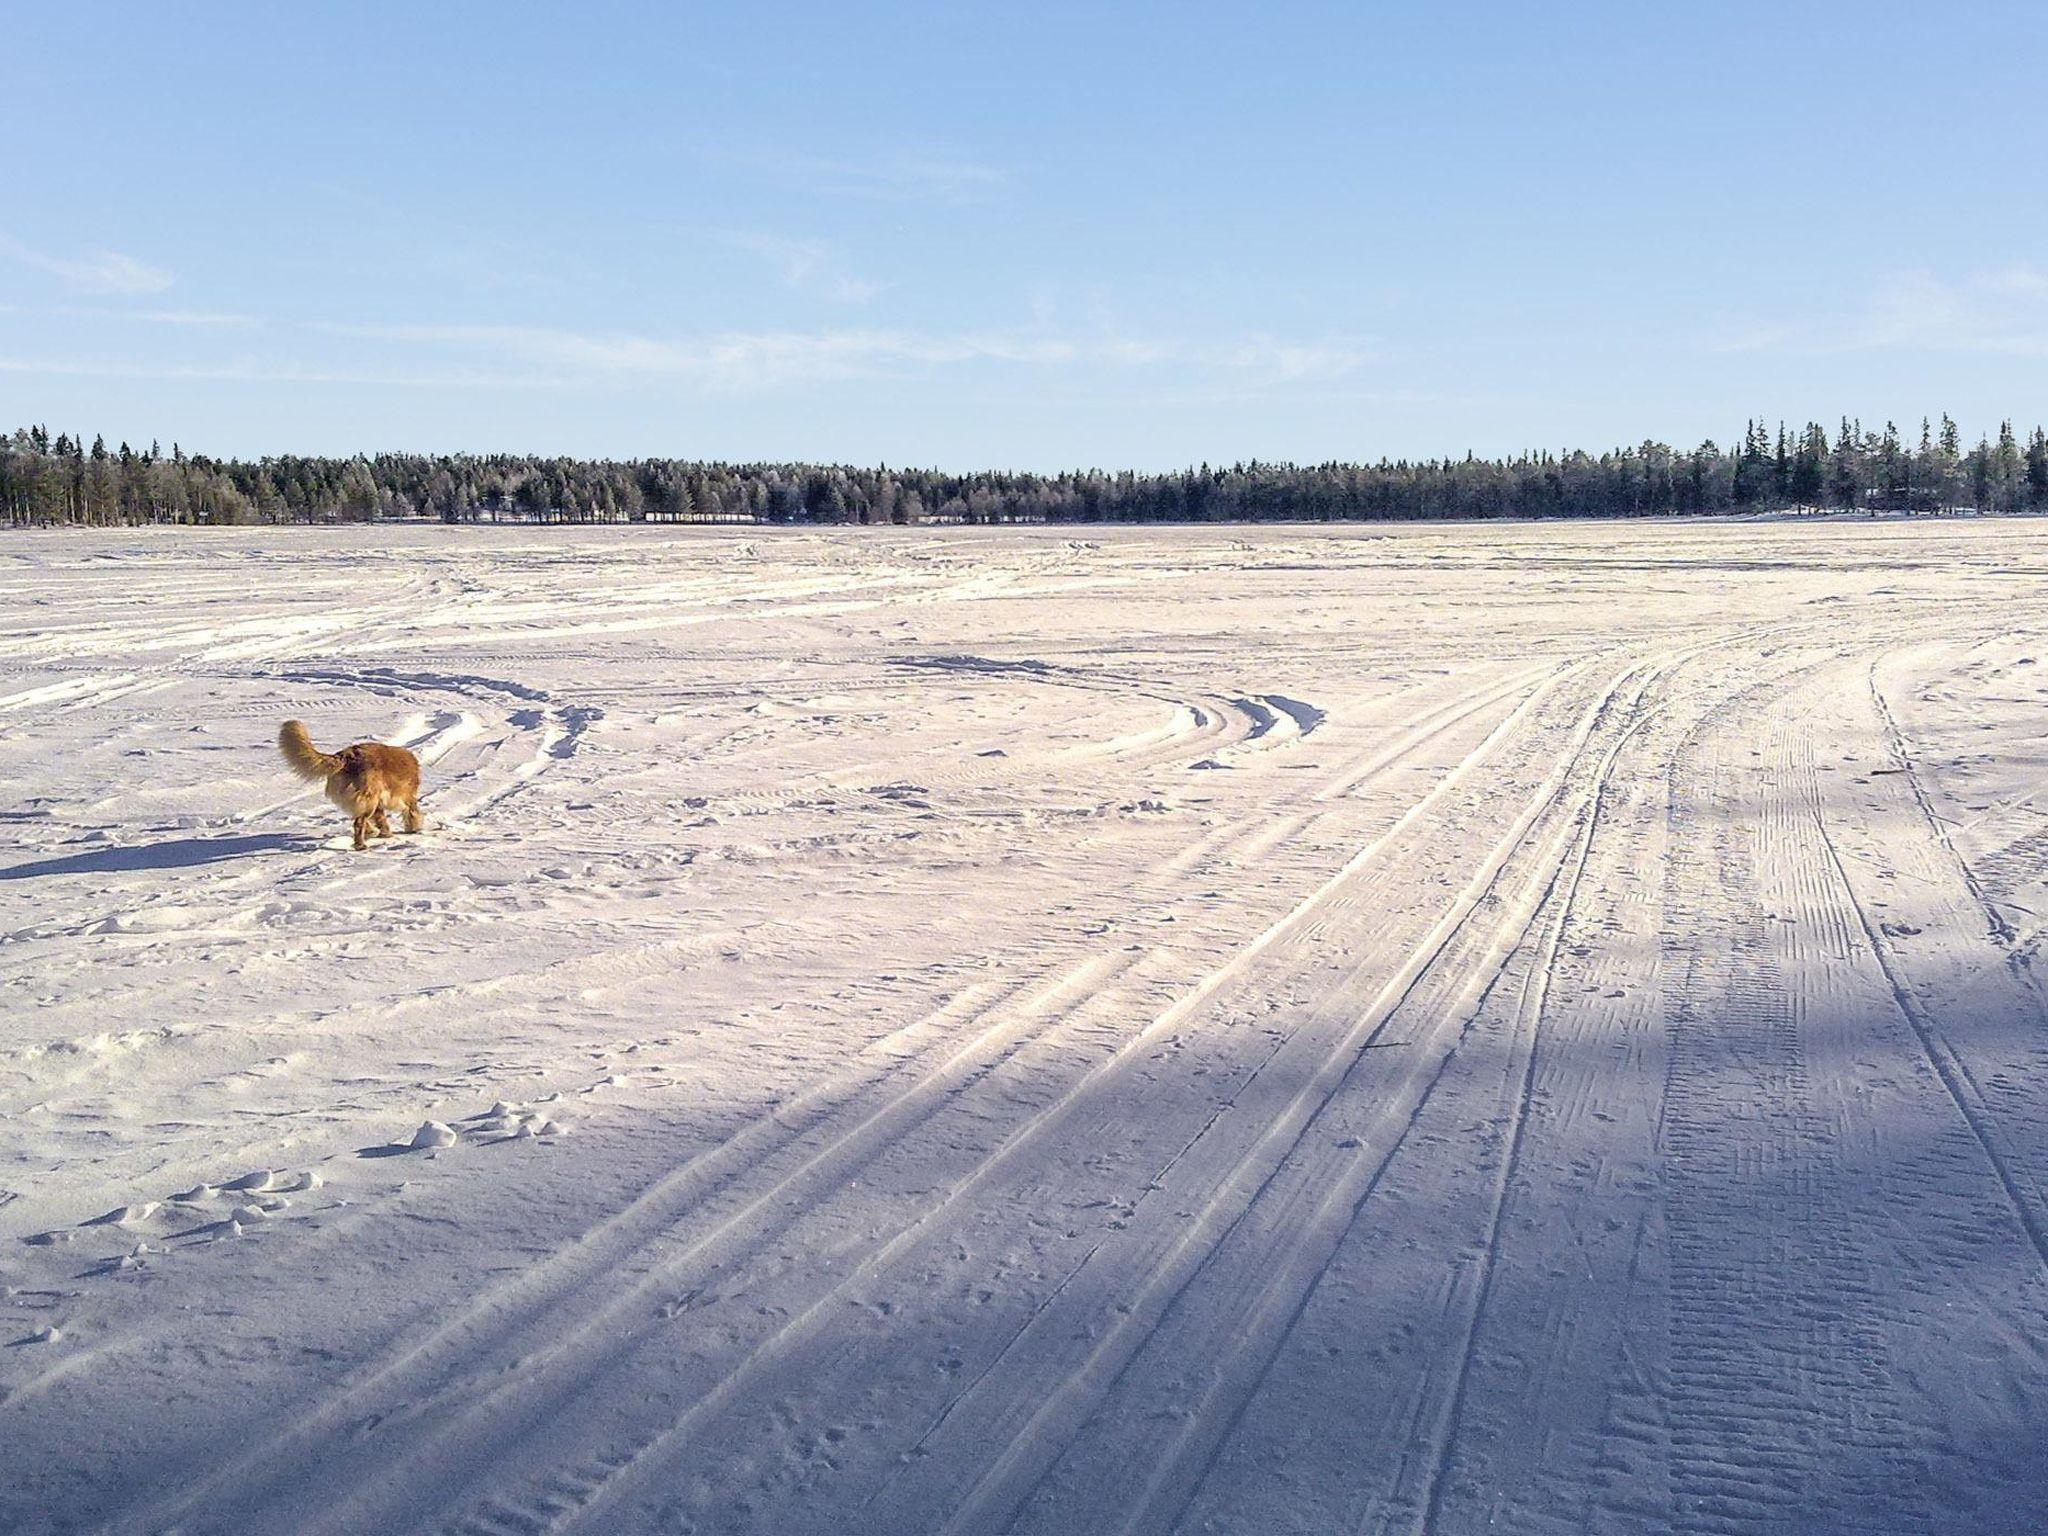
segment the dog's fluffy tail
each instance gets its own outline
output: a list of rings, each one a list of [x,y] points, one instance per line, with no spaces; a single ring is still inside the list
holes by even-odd
[[[291,768],[301,779],[318,780],[330,777],[341,768],[340,758],[320,752],[314,745],[305,726],[296,719],[282,725],[278,739],[280,751]]]

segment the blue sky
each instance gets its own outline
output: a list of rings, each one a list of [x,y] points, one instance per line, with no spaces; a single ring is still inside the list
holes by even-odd
[[[2048,419],[2048,117],[2038,85],[2048,8],[2023,3],[1010,5],[91,4],[11,8],[4,106],[8,190],[0,202],[0,419],[225,453],[486,450],[1046,468],[1421,455],[1736,436],[1745,418],[1956,416],[1968,431]]]

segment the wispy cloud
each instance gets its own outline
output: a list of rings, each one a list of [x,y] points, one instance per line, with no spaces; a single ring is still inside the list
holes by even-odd
[[[882,290],[883,285],[846,273],[836,250],[822,241],[797,239],[751,231],[723,231],[716,237],[725,245],[757,255],[768,265],[779,283],[793,290],[848,304],[865,303]]]
[[[494,354],[532,366],[588,377],[674,377],[719,390],[756,390],[799,384],[927,372],[979,363],[1028,367],[1091,366],[1122,369],[1195,368],[1232,376],[1242,383],[1271,387],[1340,377],[1362,366],[1372,355],[1361,343],[1343,338],[1293,343],[1264,337],[1218,343],[998,331],[920,332],[886,329],[853,329],[728,333],[699,338],[666,338],[627,333],[599,333],[547,327],[426,324],[334,324],[320,327],[338,334],[381,341],[442,346]]]
[[[868,329],[726,333],[700,338],[666,338],[637,334],[516,325],[337,323],[317,327],[335,334],[389,342],[448,347],[482,353],[586,377],[671,377],[729,391],[869,376],[909,368],[931,368],[977,361],[1036,363],[1068,361],[1082,355],[1079,344],[1061,339],[968,334],[936,335]]]
[[[1279,338],[1263,334],[1211,340],[1134,335],[1108,325],[1063,330],[1041,319],[1029,327],[935,331],[884,327],[834,327],[674,335],[542,325],[270,319],[242,313],[65,305],[37,312],[0,304],[0,311],[73,315],[177,328],[187,333],[174,360],[97,361],[88,356],[0,358],[0,372],[60,376],[239,382],[386,384],[409,387],[589,387],[665,379],[706,393],[748,394],[859,379],[913,379],[973,368],[1039,370],[1068,391],[1117,378],[1250,394],[1328,385],[1360,370],[1375,358],[1368,343],[1353,337]],[[238,335],[234,353],[199,357],[208,334]],[[317,358],[303,357],[322,338]]]
[[[1287,342],[1264,337],[1225,346],[1220,361],[1229,368],[1279,384],[1338,378],[1351,373],[1370,361],[1373,355],[1369,347],[1355,339],[1332,339],[1310,342]]]
[[[1704,349],[1712,353],[1726,355],[1769,352],[1788,348],[1798,341],[1799,333],[1794,327],[1765,323],[1729,320],[1721,323],[1703,342]]]
[[[2048,272],[2026,266],[2013,266],[1952,282],[1926,272],[1897,275],[1883,284],[1849,336],[1850,346],[2026,356],[2048,356]]]
[[[241,327],[261,324],[259,318],[249,314],[233,312],[183,310],[151,310],[137,313],[133,317],[155,324],[185,327]],[[101,311],[110,314],[114,311]]]
[[[1725,353],[1777,353],[1827,355],[1880,350],[1959,354],[2048,357],[2048,269],[2019,264],[1957,278],[1944,277],[1925,270],[1892,274],[1881,281],[1855,310],[1832,320],[1792,322],[1751,321],[1730,324],[1708,342],[1709,350]]]
[[[76,257],[59,257],[35,250],[10,237],[0,236],[0,255],[55,276],[74,292],[103,294],[146,294],[160,292],[174,285],[173,274],[121,253],[99,250]]]
[[[575,381],[538,374],[510,374],[499,371],[410,372],[403,370],[352,370],[250,360],[205,364],[167,364],[125,360],[99,362],[0,355],[0,373],[39,376],[170,382],[213,382],[267,384],[338,384],[427,389],[512,388],[558,388]]]
[[[258,316],[240,312],[132,308],[107,305],[70,304],[28,305],[0,303],[0,314],[29,315],[49,315],[181,327],[249,327],[263,323]]]
[[[966,156],[943,150],[892,151],[866,157],[837,157],[767,151],[706,150],[704,158],[734,164],[819,195],[875,201],[963,203],[991,195],[1011,183],[1011,172]]]

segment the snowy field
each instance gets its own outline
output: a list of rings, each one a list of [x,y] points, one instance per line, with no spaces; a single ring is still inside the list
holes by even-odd
[[[2048,522],[1163,530],[384,530],[14,535],[0,557],[0,1530],[216,1533],[1757,1532],[2038,1532],[2048,1526],[2048,1016],[2038,966],[2048,892]],[[287,775],[272,740],[290,716],[328,748],[369,735],[414,746],[426,764],[429,833],[350,853],[341,813]]]

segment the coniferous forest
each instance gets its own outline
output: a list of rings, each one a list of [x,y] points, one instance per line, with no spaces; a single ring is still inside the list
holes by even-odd
[[[559,522],[966,523],[1588,518],[1730,514],[1792,509],[1930,513],[1960,510],[2003,513],[2048,508],[2048,439],[2038,427],[2022,442],[2009,423],[1965,449],[1955,422],[1944,416],[1906,437],[1891,423],[1875,432],[1845,419],[1832,437],[1817,423],[1795,433],[1752,420],[1735,447],[1708,441],[1688,451],[1653,442],[1609,451],[1303,465],[1257,461],[1168,472],[948,473],[933,469],[641,459],[622,461],[484,454],[218,459],[150,444],[145,450],[31,426],[0,439],[0,519],[15,524],[236,524],[426,518],[454,522]]]

